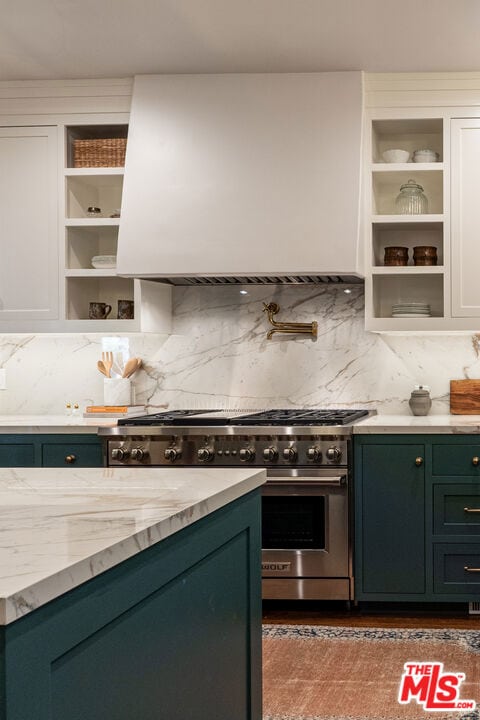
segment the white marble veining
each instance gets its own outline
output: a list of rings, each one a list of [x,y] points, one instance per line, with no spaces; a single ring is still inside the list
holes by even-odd
[[[361,421],[353,427],[353,434],[476,434],[480,434],[480,415],[439,415],[417,416],[395,415],[377,415]]]
[[[93,468],[70,470],[39,468],[0,469],[0,624],[8,624],[198,520],[261,485],[265,479],[264,471],[241,469],[207,469]]]
[[[236,407],[241,408],[358,406],[377,409],[380,414],[410,414],[408,399],[415,384],[428,384],[431,389],[433,414],[446,414],[449,410],[449,379],[480,378],[480,335],[382,335],[364,332],[363,285],[247,286],[175,287],[174,298],[173,331],[171,335],[132,334],[130,338],[132,354],[141,356],[145,367],[135,377],[136,402],[146,403],[150,409],[197,407]],[[101,335],[2,335],[0,339],[0,365],[7,370],[7,391],[0,391],[0,414],[44,413],[61,414],[67,402],[102,401],[102,376],[96,371],[96,361],[101,356]],[[273,301],[281,305],[277,320],[309,322],[318,321],[318,338],[315,342],[308,336],[274,336],[270,341],[265,337],[269,327],[262,303]]]

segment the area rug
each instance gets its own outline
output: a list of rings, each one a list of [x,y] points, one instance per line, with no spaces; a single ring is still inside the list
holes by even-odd
[[[263,672],[264,720],[480,720],[480,623],[479,630],[363,628],[292,625],[265,625],[263,629]],[[429,709],[425,706],[447,703],[446,709]],[[402,703],[398,702],[401,681],[404,685]],[[410,680],[402,681],[403,674],[414,676]],[[477,708],[464,702],[474,700]]]

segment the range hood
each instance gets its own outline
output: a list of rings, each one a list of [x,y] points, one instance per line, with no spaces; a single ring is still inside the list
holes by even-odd
[[[359,246],[359,213],[363,93],[361,72],[325,73],[188,75],[156,75],[135,77],[128,140],[116,272],[125,276],[155,279],[176,284],[354,282],[362,279]]]

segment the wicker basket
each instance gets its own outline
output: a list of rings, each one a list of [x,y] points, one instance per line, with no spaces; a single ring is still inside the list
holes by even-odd
[[[79,139],[73,140],[73,167],[77,168],[88,167],[113,167],[124,166],[125,162],[126,142],[127,138],[102,138],[100,139]]]

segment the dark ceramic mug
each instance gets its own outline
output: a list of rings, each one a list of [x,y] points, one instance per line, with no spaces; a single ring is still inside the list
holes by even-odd
[[[118,319],[134,319],[134,300],[118,300],[118,313],[117,315]]]
[[[106,319],[112,310],[111,305],[105,303],[99,302],[89,302],[89,319]]]

